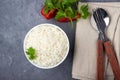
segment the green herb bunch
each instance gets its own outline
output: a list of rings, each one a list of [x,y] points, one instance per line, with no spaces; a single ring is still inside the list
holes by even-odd
[[[59,20],[61,18],[69,18],[69,19],[72,23],[72,18],[75,18],[77,14],[80,14],[81,18],[86,19],[90,14],[88,10],[88,5],[86,4],[87,5],[82,5],[80,8],[80,10],[77,9],[79,9],[78,6],[78,2],[81,0],[46,0],[45,3],[46,8],[45,9],[45,13],[49,13],[47,12],[53,9],[57,9],[58,11],[55,17],[56,20]]]

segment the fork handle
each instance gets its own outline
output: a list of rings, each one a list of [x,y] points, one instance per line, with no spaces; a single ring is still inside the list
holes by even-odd
[[[97,43],[97,80],[104,80],[104,70],[105,62],[104,64],[105,58],[105,56],[103,48],[104,44],[103,40],[98,40]]]
[[[120,70],[119,63],[118,63],[116,55],[112,45],[110,41],[106,41],[104,44],[106,53],[107,53],[108,59],[112,68],[112,70],[114,74],[116,80],[120,80]]]

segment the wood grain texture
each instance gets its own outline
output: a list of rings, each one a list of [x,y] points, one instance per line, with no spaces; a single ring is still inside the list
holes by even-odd
[[[119,66],[117,58],[113,47],[110,41],[108,41],[104,43],[105,47],[105,50],[107,54],[108,58],[109,61],[114,75],[116,80],[120,80],[120,66]]]
[[[98,40],[97,43],[97,76],[96,80],[104,80],[104,73],[105,69],[104,71],[105,65],[105,60],[104,47],[104,42],[102,40]]]

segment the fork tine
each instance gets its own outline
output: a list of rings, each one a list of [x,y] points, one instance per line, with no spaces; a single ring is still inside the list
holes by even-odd
[[[96,11],[98,23],[99,25],[99,29],[103,34],[104,32],[104,30],[106,25],[103,19],[102,13],[100,8],[97,9],[100,9]]]
[[[100,21],[99,18],[99,16],[97,11],[98,10],[94,11],[93,18],[94,16],[95,21],[97,24],[98,29],[101,33],[102,32],[100,28],[101,25],[99,21]]]
[[[98,17],[100,23],[100,27],[103,33],[106,25],[103,19],[104,19],[102,15],[101,9],[97,10],[99,11],[95,11],[99,14]]]
[[[98,39],[101,40],[102,40],[101,32],[102,34],[102,32],[100,28],[101,24],[100,26],[99,17],[97,12],[94,8],[93,10],[94,12],[93,16],[97,25],[99,33],[99,35]]]
[[[104,17],[102,15],[101,8],[99,11],[100,15],[101,23],[102,24],[101,29],[104,31],[106,25],[104,19],[103,21]]]
[[[108,39],[105,33],[106,24],[104,20],[104,16],[103,18],[102,13],[100,9],[101,21],[101,27],[100,27],[102,31],[104,36],[103,37],[104,41],[108,41]]]
[[[101,13],[100,15],[99,10],[96,11],[98,22],[100,31],[102,32],[101,26],[104,26],[102,24]],[[99,8],[98,7],[98,9],[99,9]]]

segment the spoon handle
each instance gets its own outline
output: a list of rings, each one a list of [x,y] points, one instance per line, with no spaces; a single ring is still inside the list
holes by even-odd
[[[114,75],[116,80],[120,80],[120,70],[119,63],[118,63],[116,55],[112,45],[110,41],[108,41],[104,43],[106,54],[107,52],[108,59],[111,65]]]
[[[105,62],[104,64],[105,58],[105,56],[103,48],[104,44],[104,41],[102,40],[98,40],[97,43],[97,80],[104,80],[104,70]]]

